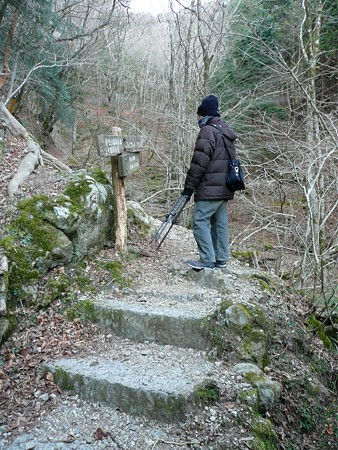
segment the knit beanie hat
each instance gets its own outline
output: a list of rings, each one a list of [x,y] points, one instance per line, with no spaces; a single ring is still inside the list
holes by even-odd
[[[197,110],[197,115],[204,116],[220,116],[220,114],[218,110],[218,98],[214,95],[209,95],[204,98],[199,106]]]

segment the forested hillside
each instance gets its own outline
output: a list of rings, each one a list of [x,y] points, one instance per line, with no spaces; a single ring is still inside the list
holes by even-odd
[[[246,194],[238,196],[231,213],[235,225],[232,231],[233,248],[257,252],[259,262],[283,277],[292,279],[292,285],[313,302],[314,310],[320,314],[336,301],[337,229],[336,225],[337,189],[337,47],[337,6],[333,2],[308,0],[286,0],[282,2],[239,0],[235,1],[185,2],[185,8],[172,2],[169,12],[156,17],[147,14],[135,15],[128,9],[128,2],[58,2],[34,1],[2,0],[0,13],[1,38],[1,108],[3,121],[7,109],[33,135],[41,147],[73,168],[100,166],[109,171],[109,160],[98,156],[94,138],[99,134],[110,133],[113,126],[119,126],[125,134],[142,134],[146,140],[146,149],[142,155],[142,170],[127,180],[127,196],[142,203],[149,212],[161,214],[180,191],[191,156],[196,130],[196,105],[205,94],[213,92],[219,96],[223,117],[237,130],[239,155],[245,165],[247,186]]]
[[[257,268],[271,272],[285,282],[294,301],[300,304],[304,323],[311,334],[319,337],[330,353],[337,351],[338,245],[337,217],[338,167],[337,69],[338,61],[338,3],[330,0],[210,0],[168,0],[168,12],[157,16],[133,13],[127,0],[56,0],[0,0],[0,166],[0,183],[7,188],[6,199],[1,198],[3,217],[11,218],[7,200],[22,195],[25,180],[10,184],[17,166],[9,156],[24,147],[32,157],[31,171],[36,170],[44,160],[65,171],[99,166],[110,176],[110,159],[98,155],[96,137],[120,127],[124,135],[141,135],[145,140],[140,170],[128,176],[125,183],[127,199],[140,203],[149,215],[161,219],[182,189],[197,133],[196,109],[202,98],[211,93],[218,95],[222,116],[238,133],[237,150],[245,171],[246,191],[238,194],[230,206],[230,230],[231,250]],[[182,223],[189,227],[192,207],[185,211]]]

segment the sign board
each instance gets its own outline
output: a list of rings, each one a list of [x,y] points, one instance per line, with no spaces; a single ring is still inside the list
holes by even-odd
[[[126,136],[123,138],[123,142],[124,148],[127,152],[138,152],[143,148],[145,140],[144,136],[140,135],[132,135],[130,136]]]
[[[139,153],[124,153],[126,154],[119,155],[118,158],[118,167],[119,175],[120,177],[124,177],[132,172],[133,172],[139,168],[140,162],[139,157]]]
[[[98,154],[101,156],[114,156],[119,154],[122,153],[123,149],[123,139],[121,136],[107,135],[98,135],[97,138],[97,144]]]
[[[120,136],[114,135],[97,135],[96,142],[99,156],[113,156],[118,155],[125,151],[132,153],[134,152],[138,152],[144,147],[145,137],[141,135]]]

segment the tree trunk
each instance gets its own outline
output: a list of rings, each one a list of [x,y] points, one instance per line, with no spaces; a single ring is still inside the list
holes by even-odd
[[[26,150],[27,154],[21,161],[16,172],[11,180],[8,185],[7,189],[9,197],[13,197],[17,191],[19,186],[23,184],[29,177],[33,171],[37,166],[40,162],[41,158],[40,150],[40,146],[31,139],[30,139],[27,146]]]
[[[22,137],[27,140],[28,138],[28,133],[24,127],[14,118],[3,103],[0,103],[0,119],[5,128],[9,130],[11,134],[18,137]]]
[[[123,252],[125,249],[127,233],[127,210],[125,197],[124,180],[123,178],[119,177],[118,168],[118,157],[116,156],[111,157],[112,173],[113,204],[114,222],[116,227],[115,230],[115,250],[118,252]]]
[[[54,163],[60,169],[72,172],[70,168],[61,162],[44,152],[40,147],[28,133],[26,129],[16,120],[8,110],[3,103],[0,103],[0,120],[5,127],[10,131],[13,136],[22,137],[27,141],[27,146],[25,152],[26,154],[20,163],[15,174],[8,184],[7,191],[9,196],[12,198],[20,186],[26,181],[37,166],[37,165],[41,163],[41,156],[43,155]]]
[[[306,61],[307,67],[306,93],[307,95],[306,138],[307,142],[309,159],[307,165],[305,195],[309,212],[305,234],[305,247],[301,265],[300,283],[298,287],[302,288],[311,271],[316,283],[321,264],[322,255],[321,244],[321,225],[323,212],[321,207],[320,188],[323,185],[322,174],[320,170],[320,165],[322,160],[321,153],[321,138],[318,114],[316,108],[317,101],[315,80],[316,80],[320,46],[320,33],[322,9],[322,4],[319,0],[315,17],[313,21],[313,11],[311,11],[311,3],[307,0],[303,0],[304,17],[301,35],[301,40],[303,55]]]

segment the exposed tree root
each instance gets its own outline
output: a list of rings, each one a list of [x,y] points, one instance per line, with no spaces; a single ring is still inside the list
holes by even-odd
[[[41,149],[40,151],[43,158],[49,161],[58,169],[63,170],[69,173],[72,173],[73,171],[70,167],[63,163],[59,160],[53,156]]]

